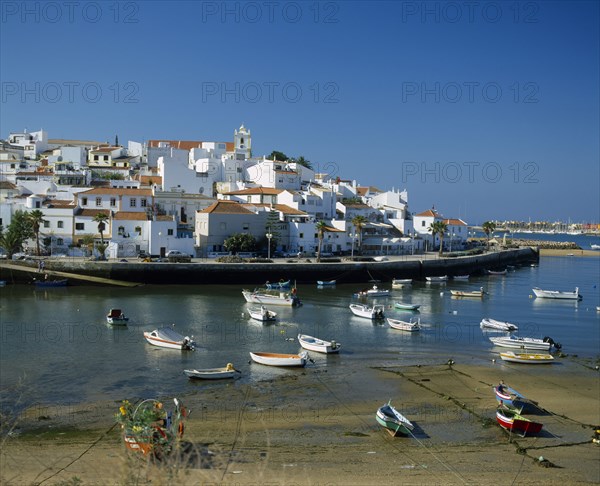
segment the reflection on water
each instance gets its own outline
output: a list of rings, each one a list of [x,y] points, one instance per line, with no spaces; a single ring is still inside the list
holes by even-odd
[[[420,317],[422,331],[411,333],[391,329],[385,321],[373,321],[353,316],[348,307],[360,285],[340,285],[320,289],[313,285],[300,286],[298,291],[304,305],[298,308],[276,307],[277,322],[264,324],[249,317],[248,307],[238,286],[148,286],[130,289],[93,287],[75,287],[35,290],[31,287],[9,285],[1,289],[0,354],[0,373],[3,402],[15,394],[20,379],[24,385],[17,391],[26,398],[44,402],[76,402],[98,399],[179,394],[197,390],[199,385],[183,376],[183,369],[221,367],[230,362],[243,372],[239,383],[267,380],[304,371],[266,367],[250,362],[249,351],[295,353],[300,350],[296,334],[303,333],[342,343],[340,355],[326,356],[310,353],[313,360],[305,370],[324,368],[331,377],[342,376],[356,367],[445,362],[449,357],[477,362],[489,361],[497,352],[488,339],[491,334],[480,329],[479,324],[484,316],[517,324],[521,336],[540,337],[549,336],[562,343],[564,352],[581,356],[596,356],[598,352],[600,314],[595,309],[600,304],[599,281],[599,258],[543,258],[539,267],[516,268],[505,276],[472,277],[468,280],[437,283],[414,282],[411,286],[392,290],[390,297],[361,300],[373,304],[383,304],[388,317],[404,319]],[[158,348],[147,343],[141,332],[172,324],[179,333],[192,336],[199,346],[195,352],[187,352]],[[584,301],[555,301],[530,297],[535,286],[548,289],[580,288]],[[105,316],[109,308],[121,308],[130,318],[128,325],[115,327],[106,324]],[[476,290],[481,287],[487,291],[485,298],[452,298],[449,289]],[[419,313],[396,309],[394,302],[420,305]],[[378,287],[391,289],[391,282],[381,282]],[[238,386],[217,384],[208,386]]]

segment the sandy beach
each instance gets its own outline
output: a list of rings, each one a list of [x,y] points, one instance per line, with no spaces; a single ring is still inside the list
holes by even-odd
[[[325,369],[294,370],[282,377],[250,386],[230,382],[208,387],[199,384],[196,394],[179,397],[192,410],[179,451],[158,466],[137,453],[126,452],[119,429],[112,420],[119,403],[109,402],[62,407],[34,407],[23,413],[9,435],[3,437],[0,478],[4,485],[47,484],[100,485],[113,484],[355,484],[591,484],[600,482],[599,445],[592,442],[595,427],[600,425],[599,374],[591,360],[580,361],[575,357],[566,357],[551,365],[533,366],[490,361],[489,365],[475,366],[465,363],[369,368],[348,374],[344,379],[332,379]],[[545,424],[539,436],[521,438],[501,429],[494,420],[496,403],[491,387],[501,379],[540,404],[540,410],[530,418]],[[415,424],[414,437],[392,437],[374,421],[376,409],[389,400]],[[167,409],[171,398],[163,397]]]

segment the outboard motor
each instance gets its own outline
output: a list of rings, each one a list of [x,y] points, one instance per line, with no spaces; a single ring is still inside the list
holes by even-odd
[[[551,337],[545,336],[542,340],[546,343],[551,343],[549,344],[555,348],[555,349],[559,350],[563,347],[562,346],[561,344],[554,341]]]

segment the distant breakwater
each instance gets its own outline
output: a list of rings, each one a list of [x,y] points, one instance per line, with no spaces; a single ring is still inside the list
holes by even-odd
[[[516,247],[527,246],[537,247],[540,249],[551,249],[562,250],[581,249],[581,247],[573,242],[565,242],[542,240],[518,239],[511,239],[506,243]]]
[[[393,260],[381,262],[314,262],[232,263],[219,263],[211,261],[188,263],[116,262],[69,261],[65,259],[49,260],[46,264],[46,270],[73,274],[73,283],[86,285],[85,276],[156,285],[177,284],[192,284],[199,285],[222,284],[245,285],[250,287],[263,285],[267,281],[292,280],[300,284],[315,284],[317,280],[335,280],[339,283],[363,283],[371,281],[389,282],[395,278],[409,278],[422,281],[428,276],[477,275],[491,269],[504,269],[508,265],[528,264],[539,260],[539,252],[533,248],[520,248],[454,258],[436,258],[420,259],[416,256],[406,260]],[[0,278],[13,282],[31,282],[31,274],[0,267]],[[22,263],[31,269],[32,263]]]

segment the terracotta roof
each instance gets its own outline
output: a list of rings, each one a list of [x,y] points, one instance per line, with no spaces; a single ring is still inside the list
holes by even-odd
[[[460,219],[445,219],[444,222],[445,223],[449,225],[460,226],[467,226],[467,223],[466,223]]]
[[[223,193],[223,195],[256,195],[260,194],[267,195],[277,195],[285,191],[280,189],[265,187],[257,187],[255,188],[251,188]]]
[[[177,149],[186,150],[190,150],[194,148],[201,148],[203,141],[196,141],[174,140],[164,140],[148,140],[148,147],[158,147],[160,143],[167,143],[171,147]],[[234,151],[234,142],[214,142],[217,143],[226,143],[226,151],[230,152]]]
[[[0,182],[0,189],[17,189],[18,186],[8,181],[4,180],[3,180],[1,181]]]
[[[158,175],[152,175],[150,176],[144,175],[142,176],[137,176],[136,179],[140,181],[142,184],[147,186],[151,184],[155,184],[162,185],[162,177]]]
[[[345,233],[345,231],[343,230],[328,226],[326,226],[322,229],[327,232],[332,232]]]
[[[368,186],[364,187],[357,187],[357,194],[361,195],[362,196],[366,195],[368,192],[373,193],[379,193],[384,192],[379,189],[373,186]]]
[[[98,214],[106,214],[108,217],[110,212],[109,210],[89,209],[83,209],[76,215],[81,216],[89,217],[93,218]]]
[[[48,200],[43,204],[49,208],[72,208],[76,207],[76,205],[74,201],[70,200]]]
[[[96,188],[84,191],[78,193],[78,195],[118,195],[141,196],[152,196],[152,189],[142,189],[120,188],[109,188]]]
[[[442,216],[437,213],[437,211],[430,209],[415,215],[416,216],[431,217],[438,218],[442,218]]]
[[[205,209],[197,212],[204,213],[210,213],[233,214],[254,214],[253,212],[246,208],[240,203],[233,201],[219,200],[211,205]]]
[[[62,139],[48,139],[48,143],[54,145],[59,145],[66,146],[64,145],[79,146],[92,146],[96,147],[101,146],[108,146],[109,144],[101,142],[95,141],[82,140]]]
[[[272,204],[273,211],[274,210],[281,212],[284,214],[293,215],[298,215],[309,216],[308,213],[284,204]],[[252,206],[259,207],[271,207],[271,205],[266,203],[261,203],[259,204],[251,204]]]
[[[99,148],[91,150],[90,153],[100,153],[111,152],[117,150],[121,150],[122,148],[123,147],[109,146],[104,146]]]
[[[357,209],[361,208],[366,209],[375,209],[363,203],[347,203],[349,204],[341,203],[347,208],[353,208]]]
[[[113,216],[113,220],[131,220],[144,221],[148,220],[147,214],[144,212],[136,212],[118,211]]]

